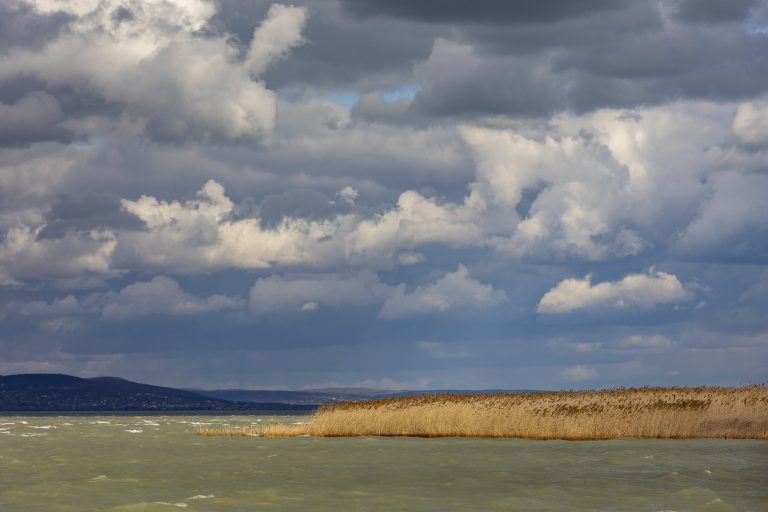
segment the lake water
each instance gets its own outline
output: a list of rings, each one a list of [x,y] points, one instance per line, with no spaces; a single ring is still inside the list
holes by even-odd
[[[303,417],[247,416],[91,416],[29,417],[0,416],[0,512],[169,511],[184,509],[190,511],[542,511],[587,510],[616,511],[768,511],[768,442],[720,440],[671,441],[635,440],[584,442],[507,440],[382,438],[325,439],[303,438],[283,439],[195,437],[195,425],[243,425],[279,421],[304,421]]]

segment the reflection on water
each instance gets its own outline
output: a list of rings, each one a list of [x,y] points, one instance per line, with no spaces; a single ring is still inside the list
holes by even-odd
[[[279,421],[298,422],[302,417],[250,416],[94,416],[26,417],[0,416],[0,512],[169,511],[184,509],[191,511],[428,511],[457,510],[486,511],[604,510],[617,511],[768,511],[768,441],[705,440],[687,441],[628,440],[583,442],[462,439],[358,438],[351,439],[194,437],[195,425],[230,426]]]

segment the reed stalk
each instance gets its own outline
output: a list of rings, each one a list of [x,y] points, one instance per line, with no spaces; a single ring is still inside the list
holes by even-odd
[[[647,388],[624,388],[596,391],[573,391],[526,393],[424,395],[390,398],[361,402],[344,402],[320,407],[307,423],[295,425],[280,424],[243,428],[198,428],[197,435],[288,437],[307,435],[321,437],[376,436],[461,437],[589,440],[627,438],[687,439],[696,438],[768,439],[768,387],[761,385],[744,387]]]

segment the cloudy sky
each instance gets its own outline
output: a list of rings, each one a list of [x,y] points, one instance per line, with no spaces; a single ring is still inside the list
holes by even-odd
[[[172,386],[290,388],[329,386],[396,388],[577,388],[628,385],[749,384],[768,379],[768,0],[481,0],[308,0],[285,4],[254,0],[5,0],[0,3],[0,373],[59,372],[83,376],[110,375]]]

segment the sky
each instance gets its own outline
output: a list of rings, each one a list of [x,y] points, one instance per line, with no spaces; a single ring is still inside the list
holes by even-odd
[[[0,374],[38,372],[117,377],[177,387],[292,389],[349,386],[389,389],[561,389],[656,385],[745,385],[768,380],[768,0],[477,0],[310,0],[283,4],[250,0],[5,0],[0,3]]]

